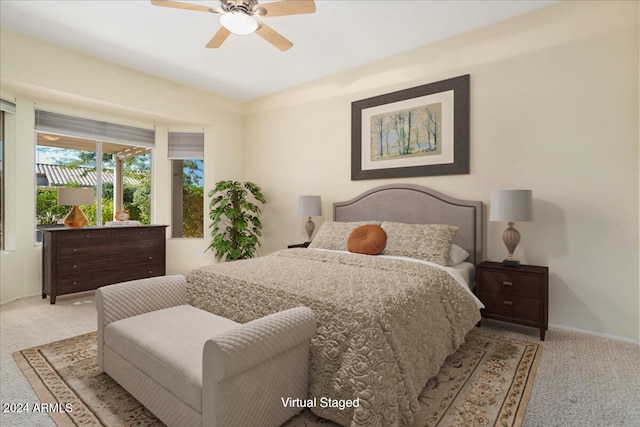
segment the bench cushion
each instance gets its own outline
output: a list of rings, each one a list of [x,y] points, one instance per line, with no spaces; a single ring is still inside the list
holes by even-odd
[[[209,339],[238,325],[238,323],[225,318],[188,305],[182,305],[151,312],[113,322],[106,327],[104,333],[105,345],[137,367],[165,388],[175,394],[179,399],[193,407],[197,412],[202,412],[202,361],[204,344]]]

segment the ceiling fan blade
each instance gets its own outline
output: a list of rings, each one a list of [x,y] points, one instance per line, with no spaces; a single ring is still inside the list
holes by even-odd
[[[314,0],[286,0],[282,1],[269,3],[259,4],[256,13],[265,17],[271,17],[288,15],[305,14],[314,13],[316,10],[316,6]],[[261,9],[265,10],[261,14],[257,11]]]
[[[293,43],[265,24],[259,21],[259,26],[255,33],[257,34],[280,50],[285,51],[292,47]]]
[[[209,48],[219,48],[222,44],[228,37],[231,33],[225,27],[221,27],[207,44],[206,47]]]
[[[199,5],[186,3],[178,2],[167,0],[151,0],[151,3],[156,6],[175,8],[189,10],[207,12],[215,12],[215,10],[206,6]]]

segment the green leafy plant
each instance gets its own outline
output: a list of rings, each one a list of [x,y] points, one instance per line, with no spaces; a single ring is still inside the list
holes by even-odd
[[[212,224],[210,225],[212,241],[208,248],[215,251],[217,260],[233,260],[251,258],[255,256],[261,234],[262,226],[259,216],[261,212],[260,207],[249,199],[250,194],[256,202],[267,203],[259,186],[251,182],[242,183],[237,181],[228,180],[218,182],[213,190],[207,194],[211,200],[209,205]]]

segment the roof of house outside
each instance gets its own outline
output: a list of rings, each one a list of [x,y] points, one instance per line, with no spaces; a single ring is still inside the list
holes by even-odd
[[[36,163],[36,174],[38,177],[38,187],[57,187],[72,184],[78,184],[82,187],[92,187],[96,185],[97,177],[97,173],[94,169],[82,167],[72,168],[56,165]],[[114,174],[113,170],[104,169],[102,172],[102,182],[114,182]],[[140,180],[130,176],[123,176],[124,184],[135,185],[141,185]]]

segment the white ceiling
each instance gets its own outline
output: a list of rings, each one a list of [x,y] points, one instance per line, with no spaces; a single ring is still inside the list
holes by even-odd
[[[555,1],[501,0],[486,1],[376,0],[316,0],[317,10],[315,14],[264,18],[265,23],[293,42],[294,46],[286,52],[280,51],[255,34],[244,36],[231,35],[219,49],[208,49],[204,47],[219,27],[219,15],[153,6],[148,0],[74,0],[0,0],[0,25],[4,28],[160,77],[242,101],[250,100],[418,47],[547,6]],[[216,7],[218,0],[196,1],[189,2]]]

